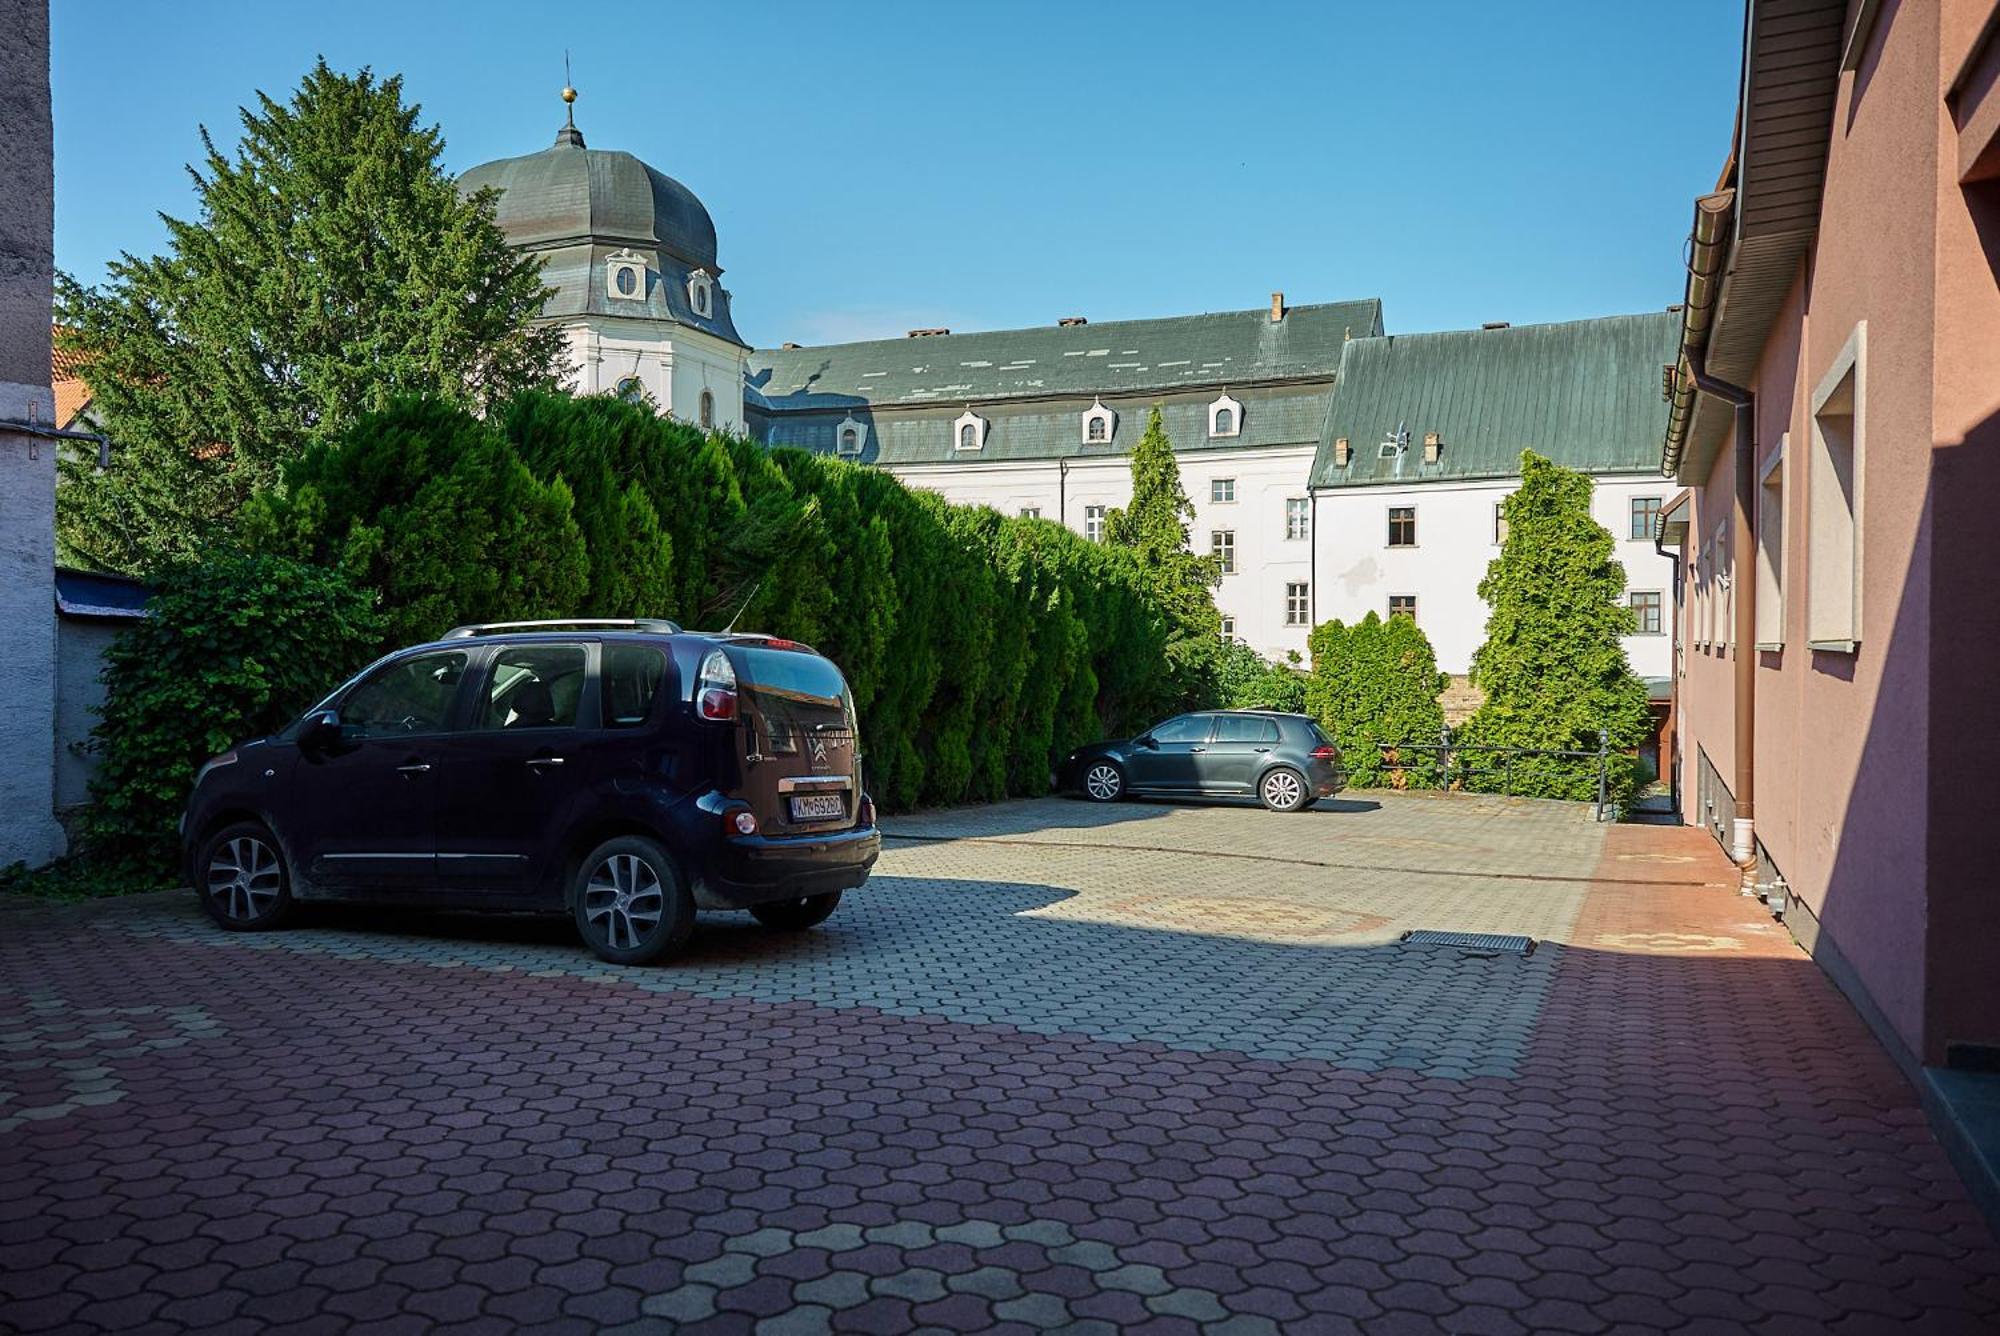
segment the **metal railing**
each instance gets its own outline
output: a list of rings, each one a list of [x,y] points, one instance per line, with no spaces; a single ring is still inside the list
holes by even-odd
[[[1595,763],[1595,818],[1603,822],[1611,808],[1609,786],[1610,749],[1606,730],[1597,730],[1598,745],[1594,750],[1525,747],[1453,742],[1449,726],[1442,728],[1436,743],[1376,743],[1384,770],[1398,777],[1392,787],[1491,792],[1496,790],[1473,782],[1499,775],[1499,793],[1512,797],[1515,760],[1526,757],[1542,757]],[[1403,760],[1404,752],[1430,756],[1428,766]]]

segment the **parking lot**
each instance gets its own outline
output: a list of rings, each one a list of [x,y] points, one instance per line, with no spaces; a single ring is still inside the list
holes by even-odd
[[[590,957],[564,922],[323,910],[280,935],[224,934],[184,894],[0,910],[0,1327],[21,1330],[670,1330],[1645,1331],[1991,1331],[2000,1320],[2000,1251],[1928,1131],[1912,1091],[1820,971],[1734,885],[1732,868],[1698,831],[1595,825],[1586,807],[1478,797],[1351,795],[1294,817],[1242,807],[1032,801],[897,819],[875,879],[811,934],[772,935],[741,915],[706,918],[682,958],[624,970]],[[1422,929],[1527,935],[1533,952],[1404,944]]]

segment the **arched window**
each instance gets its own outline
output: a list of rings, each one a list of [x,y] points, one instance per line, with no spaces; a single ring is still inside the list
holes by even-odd
[[[711,392],[705,390],[700,394],[699,405],[699,424],[704,429],[711,429],[715,426],[714,413],[715,405],[714,398]]]
[[[1087,435],[1090,442],[1101,442],[1107,439],[1107,425],[1105,417],[1094,415],[1088,421]]]
[[[1210,404],[1208,410],[1209,430],[1208,435],[1212,438],[1235,437],[1240,435],[1244,413],[1242,404],[1225,393]]]
[[[694,315],[704,318],[710,317],[713,309],[712,296],[713,281],[711,275],[704,269],[697,269],[689,275],[687,286],[690,307]]]
[[[969,409],[953,422],[955,447],[959,451],[978,451],[982,449],[988,429],[988,422]]]
[[[858,431],[854,428],[849,427],[842,430],[840,434],[839,447],[840,452],[844,454],[858,453],[859,449]]]
[[[1225,408],[1217,410],[1215,418],[1214,434],[1219,436],[1232,434],[1234,430],[1234,416],[1230,409]]]
[[[614,387],[614,392],[619,398],[628,402],[638,402],[644,394],[643,384],[637,376],[629,376],[619,380]]]
[[[959,432],[958,445],[960,449],[970,450],[978,448],[976,425],[968,422],[961,425]]]

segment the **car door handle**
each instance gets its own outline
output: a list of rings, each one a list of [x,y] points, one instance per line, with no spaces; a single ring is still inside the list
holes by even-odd
[[[559,766],[564,764],[564,758],[560,756],[533,757],[526,761],[526,765],[532,768]]]
[[[398,771],[405,774],[428,772],[432,768],[429,763],[413,762],[397,767]]]
[[[1207,749],[1203,746],[1196,745],[1190,747],[1190,753],[1198,753],[1205,752]]]
[[[1269,753],[1272,749],[1267,746],[1254,747],[1254,751],[1259,754]]]

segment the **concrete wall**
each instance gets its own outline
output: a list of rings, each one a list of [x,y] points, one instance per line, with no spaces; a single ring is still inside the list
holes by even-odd
[[[1499,550],[1494,522],[1495,506],[1517,487],[1518,479],[1502,479],[1328,489],[1318,496],[1317,620],[1357,621],[1371,611],[1387,616],[1391,595],[1416,595],[1418,620],[1433,644],[1441,671],[1464,674],[1484,637],[1488,610],[1476,589]],[[1624,648],[1636,674],[1663,678],[1671,671],[1671,641],[1666,620],[1671,593],[1672,562],[1658,555],[1650,539],[1629,539],[1629,504],[1633,497],[1669,498],[1673,488],[1656,476],[1627,476],[1598,479],[1591,511],[1613,535],[1630,590],[1659,591],[1663,602],[1661,634],[1628,636]],[[1388,547],[1387,510],[1405,505],[1417,510],[1417,547]]]
[[[714,396],[715,428],[739,433],[746,431],[743,403],[744,351],[699,330],[607,317],[565,325],[573,389],[583,394],[612,392],[627,377],[637,377],[656,406],[687,423],[699,422],[700,395],[705,389]]]
[[[53,816],[54,673],[53,518],[56,442],[0,428],[0,640],[0,682],[7,683],[7,708],[0,711],[0,868],[21,860],[36,866],[63,852],[63,835]],[[50,346],[52,294],[53,177],[46,0],[0,0],[0,180],[0,419],[52,421]]]
[[[1288,651],[1305,652],[1308,627],[1285,625],[1287,583],[1311,581],[1310,539],[1286,539],[1286,501],[1307,498],[1306,481],[1314,452],[1312,446],[1259,449],[1189,451],[1177,455],[1183,487],[1195,507],[1189,533],[1195,550],[1209,551],[1213,532],[1223,529],[1235,534],[1237,574],[1225,576],[1215,596],[1219,610],[1234,621],[1234,635],[1266,657],[1281,660]],[[1054,460],[894,467],[888,470],[908,485],[936,492],[954,503],[989,506],[1009,516],[1031,509],[1080,533],[1086,533],[1089,507],[1122,508],[1130,499],[1130,459],[1118,456],[1070,461],[1066,476]],[[1234,502],[1212,501],[1215,480],[1234,480]]]
[[[128,622],[57,617],[57,649],[54,804],[59,811],[89,802],[88,783],[97,766],[94,759],[84,748],[99,719],[94,709],[103,703],[105,691],[101,678],[104,654]]]

